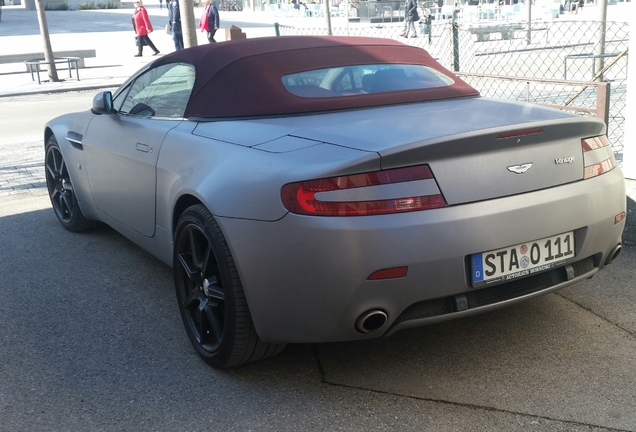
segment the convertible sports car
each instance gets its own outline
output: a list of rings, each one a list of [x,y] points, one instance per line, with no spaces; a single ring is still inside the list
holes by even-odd
[[[228,367],[272,356],[290,342],[313,343],[388,336],[400,330],[487,311],[538,296],[591,277],[619,255],[626,208],[623,174],[616,165],[603,121],[536,105],[484,98],[420,49],[386,39],[298,36],[231,41],[178,51],[150,63],[115,91],[96,94],[91,111],[65,115],[49,121],[44,131],[47,184],[55,214],[64,228],[79,232],[101,220],[173,267],[177,300],[187,333],[197,353],[214,367]]]

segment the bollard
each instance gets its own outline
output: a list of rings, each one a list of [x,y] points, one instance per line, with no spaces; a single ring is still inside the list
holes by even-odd
[[[232,24],[231,28],[225,29],[226,36],[226,40],[246,39],[246,35],[240,28],[233,25]]]

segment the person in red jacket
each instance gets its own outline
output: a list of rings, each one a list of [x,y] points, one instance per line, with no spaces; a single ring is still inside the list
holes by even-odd
[[[199,27],[202,32],[204,31],[207,32],[207,38],[210,43],[216,43],[214,36],[219,27],[219,13],[214,1],[208,0],[203,0],[204,9],[199,22]]]
[[[141,0],[135,0],[135,11],[132,19],[137,38],[138,53],[134,57],[142,57],[143,45],[148,45],[153,50],[155,55],[159,54],[159,50],[155,46],[147,35],[152,32],[153,28],[147,13],[147,11],[143,5]]]

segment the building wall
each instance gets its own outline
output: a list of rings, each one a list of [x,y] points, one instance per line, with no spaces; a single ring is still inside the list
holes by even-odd
[[[116,8],[121,8],[122,4],[121,0],[44,0],[44,6],[46,10],[54,10],[64,8],[64,4],[70,10],[76,10],[79,5],[88,4],[93,3],[93,4],[97,10],[99,4],[106,5],[110,3],[112,5]],[[28,9],[35,10],[35,0],[24,0],[25,8]]]

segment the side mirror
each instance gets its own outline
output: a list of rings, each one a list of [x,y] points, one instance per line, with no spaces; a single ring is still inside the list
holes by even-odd
[[[101,92],[96,95],[93,100],[92,113],[100,115],[103,114],[111,114],[114,112],[113,105],[113,101],[112,94],[109,90],[104,92]]]

